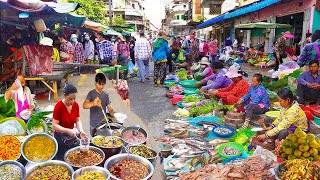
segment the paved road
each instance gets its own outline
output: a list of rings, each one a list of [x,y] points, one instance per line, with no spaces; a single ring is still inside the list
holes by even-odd
[[[139,78],[137,77],[128,80],[129,90],[129,95],[131,103],[131,110],[140,117],[143,122],[147,125],[150,131],[154,132],[154,136],[158,136],[163,134],[163,130],[164,122],[165,118],[169,117],[177,108],[171,104],[168,98],[165,97],[166,89],[164,88],[154,87],[153,78],[153,63],[150,63],[150,80],[148,80],[144,83],[139,82]]]

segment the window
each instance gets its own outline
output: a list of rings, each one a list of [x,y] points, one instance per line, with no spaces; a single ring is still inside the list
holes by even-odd
[[[209,14],[212,15],[217,14],[221,14],[221,4],[210,4]]]
[[[176,20],[180,20],[180,15],[176,15]]]

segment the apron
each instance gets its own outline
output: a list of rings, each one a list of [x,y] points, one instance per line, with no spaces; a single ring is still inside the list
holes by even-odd
[[[20,101],[18,97],[16,97],[17,103],[16,101],[17,105],[16,116],[17,117],[21,119],[23,118],[20,116],[20,114],[22,111],[30,108],[30,106],[27,98],[25,94],[24,96],[25,96],[24,104],[23,105],[22,101]],[[26,122],[29,120],[26,120],[22,119]]]

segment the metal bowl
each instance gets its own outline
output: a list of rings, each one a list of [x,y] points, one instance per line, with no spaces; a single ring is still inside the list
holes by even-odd
[[[128,118],[128,116],[126,114],[122,113],[114,113],[114,117],[117,123],[121,123],[122,124],[126,122]]]
[[[101,128],[97,128],[97,131],[95,135],[110,136],[112,136],[116,130],[117,131],[120,132],[122,127],[123,126],[117,123],[109,123],[111,129],[108,128],[110,127],[106,124]]]
[[[125,142],[127,144],[134,145],[145,144],[148,138],[148,134],[147,134],[146,130],[145,130],[142,128],[138,126],[131,126],[124,128],[121,132],[121,137]],[[143,142],[135,144],[133,143],[128,142],[124,137],[123,139],[123,133],[129,130],[130,131],[134,130],[138,130],[139,128],[139,131],[143,133],[145,136],[145,140]]]
[[[23,180],[26,176],[26,170],[24,166],[20,163],[16,161],[4,161],[0,163],[0,168],[5,165],[11,164],[14,165],[18,166],[22,171],[22,176],[21,180]]]
[[[49,165],[60,165],[65,167],[69,170],[70,174],[70,180],[71,178],[71,177],[74,172],[73,168],[68,164],[65,162],[57,160],[52,160],[44,162],[41,163],[33,164],[31,168],[30,166],[30,169],[27,169],[26,177],[29,177],[27,176],[31,174],[29,173],[31,173],[39,167]]]
[[[13,161],[18,160],[21,158],[22,151],[21,153],[21,146],[19,150],[20,151],[19,155],[16,159],[12,159],[9,161]],[[16,137],[12,135],[3,135],[5,136],[0,136],[2,137],[9,136],[16,139],[20,142],[20,140]],[[1,162],[4,160],[0,159],[0,163]],[[21,144],[20,143],[20,145],[21,145]],[[23,150],[23,149],[22,148],[22,150]]]
[[[103,167],[93,166],[89,166],[87,167],[83,167],[75,171],[72,176],[72,180],[76,180],[77,177],[86,172],[89,172],[94,171],[99,172],[106,176],[106,180],[109,180],[110,178],[110,172],[104,168]]]
[[[119,154],[111,157],[105,162],[104,167],[106,169],[109,171],[109,168],[117,162],[118,162],[124,159],[128,158],[132,160],[135,160],[139,162],[148,167],[149,171],[149,174],[144,178],[141,180],[146,180],[151,179],[152,176],[154,172],[154,168],[150,161],[149,161],[146,159],[136,155],[124,153],[125,154]],[[111,179],[117,180],[121,180],[122,179],[116,178],[111,172],[110,175]]]
[[[102,158],[100,162],[96,164],[91,165],[93,166],[97,166],[101,164],[102,164],[103,160],[104,162],[105,157],[105,153],[99,148],[93,146],[89,146],[89,149],[92,150],[93,150],[99,153],[100,155],[101,153]],[[79,146],[75,147],[67,151],[64,156],[64,161],[71,165],[72,167],[76,168],[80,168],[83,166],[75,166],[68,162],[67,160],[67,156],[72,152],[77,151],[75,150],[80,150],[80,148],[82,147]]]
[[[122,138],[115,136],[102,136],[98,135],[98,136],[93,137],[91,142],[92,142],[93,145],[101,149],[105,154],[106,158],[121,153],[122,147],[123,146],[115,147],[107,147],[95,145],[93,142],[95,141],[93,140],[99,137],[109,137],[116,138],[122,141],[124,146],[125,142],[124,141]]]
[[[58,144],[55,138],[45,133],[34,133],[36,134],[29,135],[24,142],[23,142],[21,151],[22,155],[28,162],[35,163],[40,163],[38,162],[33,161],[26,157],[26,155],[24,153],[24,149],[27,142],[32,138],[36,136],[44,136],[48,138],[54,142],[55,146],[55,151],[53,155],[47,160],[41,161],[43,162],[48,161],[53,159],[57,153],[58,149]]]
[[[166,143],[162,143],[159,145],[161,149],[160,153],[161,157],[166,158],[171,155],[172,150],[173,148],[172,146]]]
[[[156,151],[149,147],[146,147],[150,150],[150,152],[151,150],[154,155],[154,157],[149,158],[145,158],[147,159],[152,163],[154,163],[157,157],[158,156]],[[137,154],[133,154],[131,151],[131,148],[133,147],[137,147],[141,145],[133,145],[135,146],[129,146],[129,153],[135,155]]]

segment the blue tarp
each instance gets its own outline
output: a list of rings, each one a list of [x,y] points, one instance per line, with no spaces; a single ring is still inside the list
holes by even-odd
[[[249,13],[263,9],[271,5],[281,2],[281,0],[262,0],[262,1],[251,4],[245,7],[240,8],[233,11],[229,13],[225,13],[224,18],[224,19],[228,19],[236,17]]]
[[[200,29],[205,28],[214,24],[223,20],[224,20],[224,14],[220,15],[216,17],[202,23],[195,27],[198,29]]]
[[[222,14],[216,17],[206,21],[195,27],[198,29],[200,29],[205,28],[223,20],[232,18],[236,17],[249,13],[260,10],[274,4],[281,2],[283,0],[261,0],[261,1],[253,3],[247,6],[242,7],[234,10],[233,11]]]

